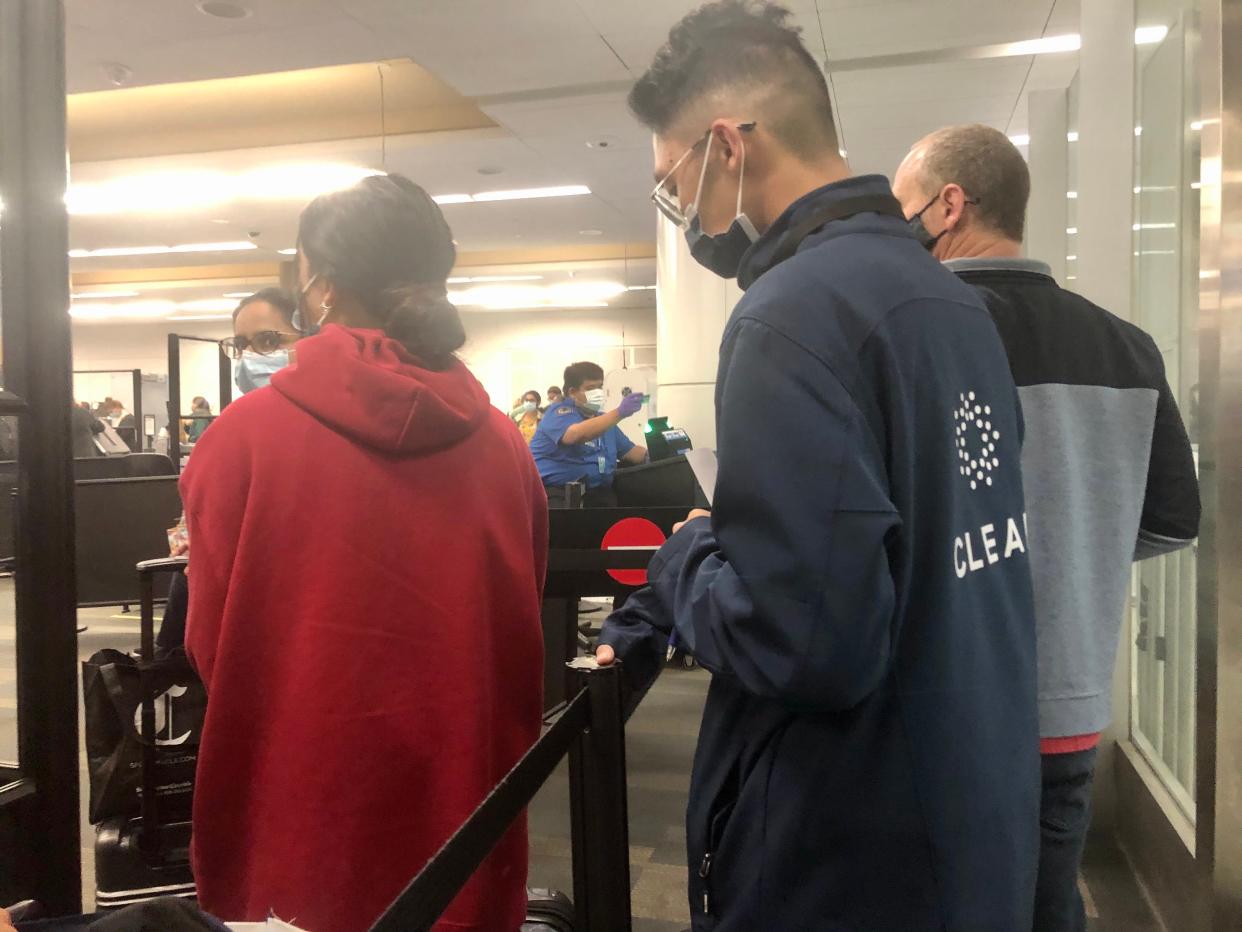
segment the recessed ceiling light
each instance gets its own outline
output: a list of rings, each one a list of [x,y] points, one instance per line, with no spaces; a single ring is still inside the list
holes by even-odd
[[[540,275],[497,275],[495,276],[455,277],[447,278],[447,284],[486,283],[504,283],[538,281],[544,278]]]
[[[592,194],[590,188],[584,185],[569,185],[564,186],[503,190],[469,194],[460,193],[436,195],[432,198],[439,206],[447,205],[533,199],[556,198]]]
[[[110,248],[91,250],[78,249],[70,250],[68,254],[70,258],[102,258],[172,254],[242,251],[258,249],[253,242],[246,241],[230,242],[150,246]]]
[[[252,15],[252,10],[233,0],[199,0],[195,7],[202,13],[216,18],[229,19],[239,19],[246,18]]]
[[[241,200],[265,200],[284,199],[303,202],[324,193],[348,188],[364,178],[378,173],[373,169],[346,164],[310,162],[266,165],[234,174],[210,169],[148,172],[119,176],[95,183],[76,183],[69,186],[64,200],[71,215],[91,215],[202,210],[218,215],[221,205]]]
[[[227,293],[223,295],[224,298],[231,299],[244,299],[252,296],[255,292],[236,292],[232,293]]]
[[[515,285],[488,285],[450,291],[448,297],[455,305],[493,310],[507,310],[544,307],[551,308],[607,307],[607,301],[626,291],[626,287],[617,282],[597,281],[593,282],[567,282],[549,286]]]
[[[578,231],[579,235],[591,237],[595,237],[602,236],[604,232],[603,230],[595,229],[586,229]]]
[[[72,300],[101,300],[140,297],[140,293],[129,291],[118,291],[114,292],[85,292],[72,294]]]
[[[626,291],[652,291],[657,289],[658,285],[638,285],[634,286],[629,286]]]
[[[292,256],[297,254],[297,248],[296,247],[292,248],[288,248],[277,250],[278,254],[288,256]]]

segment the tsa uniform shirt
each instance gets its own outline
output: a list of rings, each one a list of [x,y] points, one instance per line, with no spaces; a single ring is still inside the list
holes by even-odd
[[[569,427],[591,418],[574,404],[563,404],[549,410],[541,422],[531,443],[531,451],[545,486],[562,486],[585,478],[589,489],[611,486],[619,459],[627,454],[636,445],[616,426],[598,438],[585,444],[564,445],[560,442]]]

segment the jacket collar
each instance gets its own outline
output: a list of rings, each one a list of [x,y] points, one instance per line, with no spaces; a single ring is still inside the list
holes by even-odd
[[[811,191],[791,204],[762,236],[746,252],[739,267],[738,282],[744,290],[778,263],[778,252],[785,233],[802,222],[812,214],[845,199],[868,195],[893,195],[888,181],[883,175],[866,175],[848,178]]]
[[[956,274],[961,273],[991,271],[1015,271],[1032,273],[1052,277],[1051,267],[1042,261],[1026,258],[984,257],[948,259],[942,263],[945,267]]]

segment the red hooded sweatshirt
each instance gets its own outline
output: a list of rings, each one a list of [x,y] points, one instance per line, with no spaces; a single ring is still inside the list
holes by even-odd
[[[310,932],[355,932],[366,929],[538,737],[542,710],[541,595],[546,564],[547,508],[543,485],[520,433],[462,364],[431,372],[382,332],[331,327],[298,345],[298,363],[229,407],[201,440],[180,483],[193,542],[187,648],[209,691],[194,800],[193,863],[203,908],[230,921],[262,920],[270,910]],[[514,931],[525,916],[527,840],[524,819],[509,832],[435,928]]]

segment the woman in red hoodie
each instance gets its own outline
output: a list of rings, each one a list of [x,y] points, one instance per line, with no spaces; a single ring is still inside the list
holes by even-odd
[[[193,861],[203,907],[230,920],[261,920],[271,911],[313,932],[354,932],[368,927],[538,736],[542,709],[542,642],[539,617],[547,548],[547,513],[544,489],[522,436],[453,353],[465,342],[462,322],[446,296],[446,279],[456,259],[451,233],[438,207],[422,189],[401,176],[378,176],[312,202],[300,217],[299,256],[304,318],[324,329],[299,344],[297,363],[230,406],[197,446],[181,483],[193,547],[187,647],[209,691],[194,801]],[[524,919],[527,854],[525,822],[511,829],[435,928],[513,931]]]

